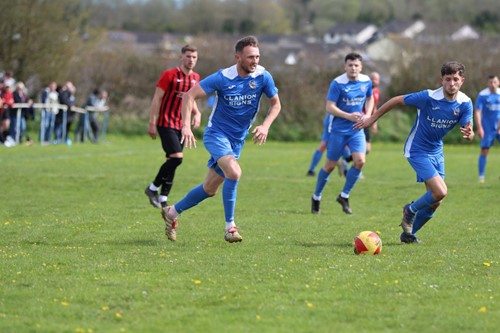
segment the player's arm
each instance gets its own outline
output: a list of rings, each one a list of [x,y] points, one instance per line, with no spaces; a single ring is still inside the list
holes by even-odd
[[[148,129],[148,133],[151,138],[156,139],[157,132],[157,128],[156,127],[162,99],[165,93],[165,92],[162,88],[156,87],[154,95],[151,102],[150,109],[150,113]]]
[[[369,96],[371,97],[367,97],[365,101],[365,106],[366,114],[367,116],[371,116],[373,114],[374,110],[374,100],[373,96]]]
[[[267,114],[262,124],[258,126],[252,131],[253,135],[253,142],[260,145],[265,143],[268,135],[269,129],[271,125],[277,117],[281,110],[281,104],[278,93],[274,95],[274,96],[270,98],[270,106]]]
[[[484,128],[483,130],[481,119],[482,121],[481,109],[477,109],[477,107],[474,111],[474,120],[477,128],[477,132],[480,138],[482,139],[484,136]]]
[[[188,92],[184,93],[182,99],[182,108],[181,113],[183,122],[182,131],[181,143],[184,143],[187,148],[196,147],[196,141],[193,134],[191,129],[192,117],[192,112],[196,105],[196,99],[205,96],[206,94],[199,84],[197,84],[191,88]]]
[[[331,114],[337,117],[343,118],[349,120],[353,122],[355,122],[362,116],[361,112],[348,113],[340,109],[334,101],[327,100],[326,103],[326,112]]]
[[[196,101],[195,100],[193,107],[191,116],[192,116],[191,124],[195,130],[196,129],[199,128],[199,127],[201,123],[201,113],[197,105]]]
[[[376,135],[378,132],[378,127],[377,122],[374,122],[371,127],[371,131],[372,135]],[[374,103],[373,111],[372,114],[374,114],[378,109],[377,105]]]
[[[390,99],[379,108],[369,117],[364,117],[359,119],[354,126],[355,129],[361,129],[370,127],[374,123],[381,117],[386,113],[393,109],[395,107],[399,105],[405,105],[404,99],[404,95],[400,95]]]

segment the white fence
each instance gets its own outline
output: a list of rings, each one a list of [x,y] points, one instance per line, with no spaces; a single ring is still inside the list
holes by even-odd
[[[51,138],[55,129],[55,114],[62,111],[62,133],[60,143],[65,143],[68,114],[68,108],[66,105],[58,104],[32,103],[34,104],[22,103],[17,103],[12,106],[12,109],[17,109],[15,138],[14,139],[17,145],[20,141],[22,109],[33,108],[40,111],[40,130],[39,137],[41,145],[51,143],[45,140],[47,132],[46,119],[50,114],[53,114],[52,121],[48,126],[49,138]],[[75,140],[79,139],[83,142],[86,142],[87,137],[95,139],[91,130],[89,112],[99,112],[103,114],[103,118],[102,125],[100,129],[100,136],[102,140],[105,140],[108,123],[109,113],[109,109],[107,106],[101,107],[97,107],[87,106],[83,108],[73,106],[70,110],[79,115],[83,115],[84,119],[83,124],[83,131],[79,134],[83,136],[81,138],[77,137],[77,133],[75,133]]]

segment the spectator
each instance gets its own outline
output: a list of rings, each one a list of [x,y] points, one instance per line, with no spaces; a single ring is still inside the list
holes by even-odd
[[[71,129],[71,126],[74,120],[75,112],[70,109],[74,106],[75,100],[75,95],[76,89],[72,82],[67,81],[61,88],[59,95],[59,103],[67,106],[66,130],[64,140],[68,145],[71,144],[71,140],[69,138],[69,133]]]
[[[86,132],[85,125],[85,114],[80,114],[79,120],[77,126],[75,133],[75,141],[78,136],[81,142],[84,142],[86,134],[93,143],[97,143],[100,127],[98,120],[98,111],[87,111],[87,115],[89,123],[87,124],[91,127]],[[96,89],[87,99],[85,107],[92,107],[96,108],[105,107],[107,99],[108,94],[106,90],[100,89]]]
[[[11,109],[14,103],[14,98],[11,86],[5,86],[2,93],[3,111],[2,119],[3,127],[2,125],[4,140],[4,144],[10,147],[16,144],[14,140],[9,134],[10,126],[10,115]]]
[[[11,89],[15,89],[13,87],[15,86],[16,82],[16,81],[13,75],[14,75],[13,72],[14,71],[8,70],[4,73],[3,79],[5,86],[9,86],[13,88]]]
[[[47,107],[41,110],[42,114],[41,119],[41,137],[40,139],[42,143],[49,143],[51,139],[52,133],[54,133],[55,123],[55,119],[56,115],[59,111],[58,107],[54,106],[59,104],[57,88],[57,83],[54,81],[49,83],[48,87],[43,90],[41,96],[41,103],[47,104]]]
[[[10,131],[9,129],[10,136],[16,140],[19,139],[19,143],[23,143],[23,138],[26,137],[26,143],[31,146],[32,142],[29,136],[26,132],[28,119],[34,119],[34,110],[32,106],[27,108],[22,108],[20,118],[18,118],[18,108],[11,108],[10,113]],[[16,84],[16,88],[13,94],[14,103],[19,104],[28,104],[32,105],[33,101],[27,97],[25,86],[23,82],[19,82]],[[18,120],[20,122],[18,125]]]
[[[10,125],[9,117],[7,108],[4,102],[3,96],[4,94],[5,88],[6,88],[4,83],[2,79],[0,82],[0,141],[3,145],[8,135],[8,132]]]

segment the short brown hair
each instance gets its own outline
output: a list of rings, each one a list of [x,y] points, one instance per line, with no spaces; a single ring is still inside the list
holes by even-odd
[[[248,46],[259,47],[258,39],[254,36],[247,36],[243,38],[237,41],[237,42],[235,45],[235,52],[242,52],[245,47]]]
[[[194,46],[187,44],[182,47],[181,52],[183,54],[187,52],[197,52],[197,48]]]
[[[459,76],[464,77],[465,70],[465,66],[462,64],[453,60],[442,65],[441,70],[441,76],[456,74],[456,72]]]

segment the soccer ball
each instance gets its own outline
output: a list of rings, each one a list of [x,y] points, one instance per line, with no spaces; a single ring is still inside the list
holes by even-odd
[[[363,231],[357,235],[354,239],[354,253],[358,255],[361,254],[376,255],[380,253],[382,249],[382,241],[376,232],[368,231]]]

